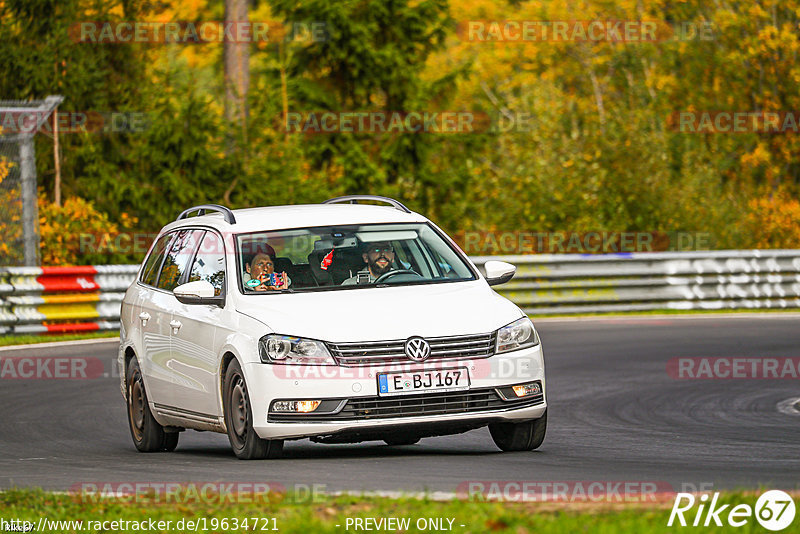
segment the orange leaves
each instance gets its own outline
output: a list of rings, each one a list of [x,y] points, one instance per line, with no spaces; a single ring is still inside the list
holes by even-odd
[[[0,183],[2,183],[4,179],[9,175],[10,169],[13,165],[13,163],[8,161],[5,157],[0,156]],[[1,136],[4,128],[0,127],[0,134]]]
[[[746,221],[754,248],[800,248],[800,202],[785,191],[781,190],[771,195],[754,199],[749,202],[749,211]]]
[[[116,235],[119,230],[117,225],[111,222],[106,214],[96,210],[92,203],[81,198],[73,197],[66,199],[62,206],[56,206],[40,194],[39,203],[41,250],[42,265],[52,266],[65,265],[78,265],[90,263],[112,263],[101,257],[91,257],[89,253],[94,252],[96,247],[86,247],[86,241],[94,243],[94,237],[103,234]],[[123,213],[121,217],[123,221],[133,222],[137,219]],[[94,236],[87,241],[86,236]],[[114,250],[107,250],[109,255]]]
[[[14,163],[10,162],[4,157],[0,157],[0,184],[7,177],[13,164]]]

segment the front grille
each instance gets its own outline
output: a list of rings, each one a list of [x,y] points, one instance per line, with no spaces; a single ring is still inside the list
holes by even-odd
[[[410,361],[404,351],[405,340],[346,343],[329,343],[328,347],[334,357],[340,365],[349,366],[356,366],[380,364],[386,364]],[[431,354],[427,361],[446,359],[469,358],[484,358],[494,354],[496,338],[496,333],[426,338],[431,347]]]
[[[484,388],[461,392],[449,392],[387,397],[361,397],[349,399],[341,411],[334,414],[305,415],[269,413],[269,422],[317,422],[358,421],[375,419],[470,413],[521,408],[539,405],[545,400],[541,394],[517,400],[505,401],[500,397],[494,388]]]

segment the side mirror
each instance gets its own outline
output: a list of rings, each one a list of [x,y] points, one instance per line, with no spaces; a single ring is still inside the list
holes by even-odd
[[[487,282],[491,286],[503,284],[511,280],[515,274],[516,268],[514,265],[506,262],[491,260],[485,262],[484,267]]]
[[[215,296],[215,289],[209,281],[201,280],[189,282],[176,287],[173,291],[174,295],[179,302],[186,304],[212,304],[221,306],[224,305],[224,297],[220,296]]]

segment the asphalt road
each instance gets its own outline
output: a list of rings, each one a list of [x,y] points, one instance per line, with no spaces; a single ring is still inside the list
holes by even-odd
[[[302,441],[286,442],[284,459],[255,462],[238,461],[231,452],[225,434],[184,432],[175,453],[141,454],[132,446],[117,378],[110,377],[87,380],[0,379],[0,487],[39,486],[50,489],[66,489],[84,482],[176,482],[201,481],[278,482],[289,488],[294,484],[324,484],[326,491],[352,490],[453,491],[466,480],[593,481],[664,481],[676,488],[800,488],[800,416],[778,410],[778,403],[800,396],[799,379],[677,380],[667,374],[667,362],[674,357],[800,357],[800,317],[793,315],[754,316],[696,316],[684,317],[634,318],[571,321],[551,320],[536,323],[544,344],[548,377],[549,425],[545,442],[537,452],[501,453],[494,445],[486,428],[455,436],[425,439],[416,445],[391,447],[375,442],[351,445],[325,445]],[[117,352],[114,343],[100,342],[78,346],[0,351],[0,359],[11,356],[90,356],[102,359],[108,371]]]

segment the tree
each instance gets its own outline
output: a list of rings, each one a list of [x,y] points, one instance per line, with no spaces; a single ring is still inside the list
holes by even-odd
[[[297,45],[288,73],[294,82],[290,108],[295,111],[380,111],[387,112],[434,111],[446,105],[455,79],[464,69],[452,69],[427,80],[423,75],[427,60],[434,51],[443,50],[450,23],[446,0],[368,0],[361,2],[330,2],[326,0],[274,0],[271,5],[287,24],[321,22],[325,24],[327,39]],[[447,190],[447,184],[435,184],[429,165],[430,155],[442,141],[426,134],[374,135],[368,132],[308,137],[306,152],[314,167],[340,175],[345,193],[374,192],[415,199],[425,206],[430,198],[426,193],[436,189]]]
[[[235,148],[234,138],[238,137],[245,148],[248,142],[246,137],[248,113],[247,100],[250,82],[249,59],[250,42],[244,41],[229,40],[227,31],[224,40],[225,120],[232,131],[229,135],[227,151],[231,156]],[[231,24],[235,27],[248,23],[248,0],[225,0],[225,25]],[[224,194],[225,203],[230,204],[230,196],[238,181],[238,175],[233,179]]]

